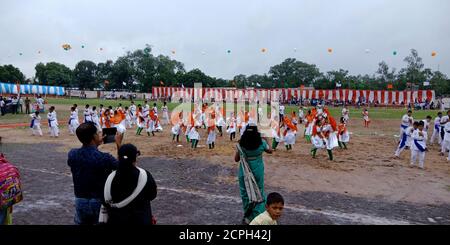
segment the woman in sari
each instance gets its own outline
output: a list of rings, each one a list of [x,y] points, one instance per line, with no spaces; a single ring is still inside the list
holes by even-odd
[[[235,161],[239,162],[243,156],[247,161],[252,174],[253,174],[264,201],[260,203],[251,203],[248,196],[244,181],[245,173],[242,164],[240,164],[238,174],[240,194],[242,199],[244,212],[244,223],[248,224],[257,216],[265,211],[265,201],[266,197],[264,191],[264,162],[262,156],[264,152],[271,154],[272,150],[266,139],[263,140],[258,130],[257,126],[252,124],[252,125],[247,126],[239,142],[239,148],[241,149],[237,151],[235,155]]]

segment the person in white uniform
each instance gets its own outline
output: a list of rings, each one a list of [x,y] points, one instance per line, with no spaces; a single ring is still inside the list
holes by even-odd
[[[39,111],[37,111],[29,116],[32,118],[31,121],[30,127],[32,131],[32,134],[33,136],[38,135],[42,137],[43,136],[41,128],[41,118],[39,114]]]
[[[77,129],[79,125],[78,120],[78,115],[75,107],[71,107],[71,112],[68,124],[69,126],[69,131],[70,135],[74,135],[76,130]]]
[[[442,141],[440,134],[440,123],[442,116],[442,112],[438,112],[438,114],[434,121],[433,133],[430,140],[430,145],[433,145],[436,140],[440,146]]]
[[[413,166],[415,165],[417,160],[418,160],[420,169],[424,169],[424,165],[425,153],[427,150],[426,142],[427,140],[427,133],[424,129],[424,123],[425,122],[421,121],[418,124],[418,128],[413,132],[412,137],[411,137],[413,141],[411,149],[411,165]]]
[[[49,126],[50,132],[50,136],[55,138],[59,136],[59,131],[57,117],[56,111],[54,106],[51,106],[47,115]]]

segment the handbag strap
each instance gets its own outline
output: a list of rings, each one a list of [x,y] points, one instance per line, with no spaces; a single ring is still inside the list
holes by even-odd
[[[138,196],[145,186],[147,181],[147,176],[146,171],[140,168],[137,169],[141,172],[140,173],[138,179],[138,183],[136,187],[130,196],[118,203],[112,203],[111,189],[111,185],[114,178],[116,174],[116,171],[114,171],[109,175],[105,184],[104,193],[105,202],[108,204],[113,208],[122,208],[126,206],[131,202]]]

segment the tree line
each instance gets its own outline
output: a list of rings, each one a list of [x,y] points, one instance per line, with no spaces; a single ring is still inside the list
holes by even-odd
[[[241,74],[237,75],[231,80],[212,77],[207,75],[199,69],[186,71],[183,63],[164,55],[154,56],[149,44],[145,48],[126,53],[115,61],[110,60],[97,64],[88,60],[79,61],[73,70],[62,64],[56,62],[38,63],[35,67],[35,77],[27,79],[19,69],[11,65],[0,66],[0,81],[7,82],[14,82],[18,81],[30,84],[51,85],[82,89],[125,90],[148,92],[154,86],[193,87],[195,82],[202,82],[204,87],[231,87],[244,88],[248,87],[263,88],[287,88],[303,86],[319,89],[327,89],[344,88],[370,90],[386,90],[390,84],[394,90],[417,89],[434,89],[437,95],[450,95],[450,81],[446,75],[439,71],[434,71],[423,64],[422,59],[416,50],[412,49],[410,54],[404,60],[406,66],[398,71],[390,68],[386,62],[380,62],[377,71],[371,75],[350,75],[348,70],[342,69],[325,72],[321,72],[316,65],[297,60],[289,57],[280,64],[272,66],[266,74],[255,74],[248,76]],[[423,82],[430,82],[426,87]]]

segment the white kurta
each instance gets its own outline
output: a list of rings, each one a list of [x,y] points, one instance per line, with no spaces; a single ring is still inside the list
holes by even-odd
[[[188,136],[190,140],[199,140],[200,138],[200,136],[195,127],[192,127],[189,132]]]

